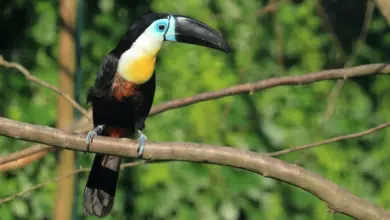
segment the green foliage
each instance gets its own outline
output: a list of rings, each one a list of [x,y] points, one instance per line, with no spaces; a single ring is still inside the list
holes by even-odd
[[[149,10],[183,14],[197,18],[220,30],[235,50],[230,57],[216,51],[190,45],[166,43],[159,55],[156,70],[158,83],[154,105],[173,99],[190,96],[200,92],[217,90],[240,83],[251,82],[275,76],[296,75],[343,66],[360,32],[364,15],[361,4],[345,12],[358,18],[346,24],[330,19],[335,31],[331,32],[324,28],[324,18],[317,13],[318,1],[282,1],[274,11],[259,13],[269,1],[247,0],[243,1],[223,0],[189,0],[179,3],[169,0],[133,1],[112,0],[85,1],[84,28],[82,34],[82,70],[85,75],[81,97],[83,107],[88,107],[85,101],[87,88],[92,85],[100,61],[115,45],[134,19]],[[253,94],[246,94],[209,101],[163,113],[147,120],[145,131],[151,141],[186,141],[231,146],[259,152],[269,152],[309,143],[338,135],[360,131],[389,120],[390,103],[386,98],[390,93],[388,76],[373,76],[347,80],[337,97],[332,115],[327,122],[323,120],[327,107],[329,94],[335,84],[332,80],[309,85],[273,88]],[[244,171],[221,166],[190,163],[171,162],[143,165],[123,171],[113,213],[107,219],[217,219],[351,219],[341,214],[328,214],[326,204],[307,192],[290,185]],[[302,152],[285,155],[281,159],[298,164],[331,180],[355,194],[386,208],[390,206],[389,160],[390,130],[385,130],[362,138],[335,143]],[[58,29],[58,1],[35,0],[30,3],[23,1],[8,1],[1,9],[0,30],[7,28],[7,34],[0,37],[0,51],[3,56],[23,64],[36,76],[52,84],[57,85]],[[17,71],[0,68],[0,114],[13,119],[50,126],[55,125],[57,96],[50,91],[28,82]],[[47,186],[3,205],[0,209],[2,219],[50,218],[54,207],[55,182]],[[0,174],[0,198],[4,197],[32,186],[55,176],[56,155],[52,154],[26,168]],[[386,21],[376,12],[366,40],[352,65],[385,62],[389,59],[390,35]],[[28,147],[27,143],[0,137],[1,156]],[[77,184],[78,215],[80,219],[94,219],[82,215],[81,200],[87,174],[80,174]],[[324,4],[327,13],[339,19],[344,12],[339,10],[339,4]],[[78,154],[78,164],[84,168],[92,163],[90,155]],[[343,44],[337,44],[335,37]]]

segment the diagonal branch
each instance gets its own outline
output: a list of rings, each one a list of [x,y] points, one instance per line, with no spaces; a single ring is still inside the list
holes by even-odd
[[[229,166],[253,172],[285,182],[296,186],[309,192],[328,204],[329,208],[333,211],[342,213],[358,219],[386,219],[390,218],[390,212],[359,198],[332,182],[310,171],[293,164],[290,164],[268,156],[235,148],[227,147],[221,147],[203,144],[176,142],[157,143],[153,142],[148,142],[143,155],[143,159],[150,160],[166,160],[185,161],[214,164]],[[97,137],[88,148],[85,143],[85,135],[75,134],[70,134],[60,130],[44,126],[34,125],[3,118],[0,118],[0,134],[9,137],[13,138],[17,137],[22,140],[37,142],[53,146],[79,151],[87,151],[87,147],[91,152],[115,155],[136,158],[138,145],[136,141],[125,139],[117,139],[106,137]]]
[[[5,163],[0,165],[0,172],[4,172],[10,170],[14,170],[24,166],[33,162],[47,155],[50,151],[48,150],[46,151],[37,151],[37,153],[33,153],[27,156],[23,157],[15,158],[17,159],[12,159],[13,156],[17,156],[17,152],[13,154],[9,155],[12,158],[8,158],[10,162]],[[49,146],[48,149],[52,149],[53,148]],[[45,145],[37,145],[40,146],[47,146]],[[34,150],[34,148],[30,148],[33,150]]]
[[[36,77],[29,72],[26,68],[21,65],[17,63],[11,62],[4,60],[2,56],[0,54],[0,66],[3,66],[9,68],[14,68],[21,72],[26,78],[28,80],[36,83],[40,85],[53,91],[61,96],[66,100],[76,109],[80,112],[86,117],[90,120],[91,120],[91,118],[88,114],[86,109],[85,109],[81,106],[73,99],[67,94],[61,91],[61,90],[54,86]]]
[[[184,98],[173,100],[167,102],[153,107],[150,112],[149,116],[153,116],[169,110],[183,107],[200,102],[216,99],[248,92],[252,94],[254,92],[279,86],[292,85],[297,85],[310,84],[316,82],[327,80],[341,79],[347,77],[351,78],[379,74],[390,74],[390,64],[380,64],[371,64],[348,68],[328,70],[296,76],[292,76],[276,77],[258,81],[258,82],[242,84],[215,91],[200,93],[196,95]],[[11,161],[14,161],[33,154],[50,149],[50,146],[42,145],[35,145],[26,149],[0,158],[0,167]],[[79,133],[87,132],[92,126],[91,122],[83,118],[73,127],[76,128]],[[88,112],[90,118],[91,112]]]
[[[362,26],[360,34],[352,49],[352,51],[345,63],[344,68],[352,66],[362,49],[367,36],[370,25],[372,21],[374,10],[374,6],[375,6],[373,2],[368,1],[367,4],[366,9],[363,26]],[[329,96],[327,105],[322,122],[320,123],[325,124],[333,114],[334,110],[339,94],[345,83],[347,78],[343,79],[339,79],[331,90]]]
[[[373,133],[386,128],[390,126],[390,122],[388,122],[369,129],[361,132],[344,135],[332,138],[322,141],[317,142],[310,144],[295,147],[275,152],[270,153],[266,153],[266,155],[271,156],[278,156],[289,153],[308,149],[323,145],[332,143],[344,140],[357,138],[360,137]]]
[[[224,89],[216,91],[197,94],[197,95],[181,99],[173,100],[157,106],[152,109],[150,115],[154,115],[172,109],[179,108],[196,103],[220,98],[245,93],[249,93],[251,94],[257,91],[280,86],[291,85],[298,85],[309,84],[320,81],[358,77],[377,74],[390,74],[390,64],[369,64],[355,67],[339,69],[328,70],[301,75],[277,77],[267,79],[252,83],[248,83],[234,86]]]

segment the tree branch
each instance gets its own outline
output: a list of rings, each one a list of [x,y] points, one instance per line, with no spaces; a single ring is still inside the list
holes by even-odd
[[[29,164],[45,156],[49,153],[49,150],[45,151],[37,151],[37,153],[31,154],[27,156],[14,159],[10,158],[9,162],[0,165],[0,172],[6,172],[4,171],[19,169],[17,168],[23,167],[27,164]],[[11,156],[17,156],[17,154],[18,152],[15,153],[10,155]],[[44,145],[37,145],[40,146],[46,146]],[[51,149],[50,145],[48,149]]]
[[[360,34],[352,49],[352,51],[345,63],[344,68],[352,66],[361,51],[366,40],[368,34],[368,30],[372,21],[373,14],[375,6],[373,2],[368,1],[367,3],[365,15],[363,24],[361,29]],[[323,119],[321,123],[325,124],[333,114],[336,103],[341,90],[345,83],[346,79],[339,79],[333,87],[330,92],[328,98],[326,110]]]
[[[34,82],[40,85],[53,91],[61,96],[66,100],[76,109],[80,112],[86,117],[90,120],[92,120],[90,116],[88,114],[86,109],[85,109],[81,106],[73,99],[67,94],[61,91],[61,90],[54,86],[38,78],[33,75],[25,68],[21,65],[17,63],[5,61],[1,55],[0,56],[0,66],[4,66],[4,67],[17,69],[19,71],[25,76],[27,80]]]
[[[297,85],[310,84],[319,81],[346,78],[351,78],[377,74],[390,74],[390,64],[369,64],[360,66],[348,68],[328,70],[296,76],[292,76],[276,77],[259,81],[254,83],[250,83],[242,84],[211,92],[206,92],[180,99],[173,100],[156,106],[152,108],[149,114],[150,117],[164,112],[169,110],[183,107],[200,102],[216,99],[248,92],[252,94],[254,92],[279,86],[290,85]],[[12,161],[37,153],[41,151],[45,151],[51,148],[50,146],[38,145],[34,145],[31,147],[26,149],[0,158],[0,167],[6,163]],[[76,132],[82,133],[87,131],[92,128],[91,122],[83,118],[72,128],[77,130]],[[90,116],[92,112],[89,110],[88,115]]]
[[[333,211],[342,213],[358,219],[385,219],[390,218],[390,212],[359,198],[338,186],[334,183],[312,172],[295,165],[287,163],[277,159],[260,154],[230,147],[219,147],[210,145],[179,142],[170,142],[162,143],[148,142],[143,155],[143,159],[150,160],[168,160],[185,161],[214,164],[229,166],[249,171],[289,183],[305,190],[309,192],[328,204],[329,208]],[[53,146],[79,151],[84,151],[136,158],[137,154],[138,142],[124,138],[119,139],[97,136],[89,147],[85,144],[85,135],[67,133],[53,128],[14,121],[6,118],[0,118],[0,134],[9,137],[29,141],[37,142]]]
[[[349,139],[352,139],[364,136],[378,131],[381,130],[390,126],[390,121],[389,123],[385,123],[380,125],[361,132],[344,135],[332,138],[322,141],[317,142],[310,144],[295,147],[275,152],[270,153],[266,153],[266,155],[271,156],[278,156],[289,153],[303,150],[308,149],[319,146],[336,142]]]
[[[382,73],[383,74],[390,74],[390,64],[369,64],[355,67],[339,69],[328,70],[306,74],[303,75],[291,76],[276,77],[259,81],[254,83],[248,83],[234,86],[213,92],[206,92],[198,94],[197,95],[181,99],[173,100],[157,106],[152,109],[150,115],[154,115],[172,109],[179,108],[196,103],[220,98],[244,93],[248,93],[252,94],[257,91],[280,86],[291,85],[298,85],[309,84],[320,81],[339,79],[352,78],[376,74]]]

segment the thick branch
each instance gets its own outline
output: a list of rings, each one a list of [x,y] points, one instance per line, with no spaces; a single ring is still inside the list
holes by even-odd
[[[386,74],[390,73],[390,64],[370,64],[356,67],[330,70],[295,76],[290,76],[278,77],[257,81],[259,82],[238,85],[230,87],[217,91],[201,93],[190,97],[173,100],[156,106],[151,109],[149,116],[153,116],[171,109],[179,108],[200,102],[206,101],[248,92],[252,93],[257,91],[284,85],[299,85],[308,84],[320,81],[345,78],[350,78],[378,74]],[[21,151],[0,158],[0,165],[43,151],[50,149],[50,146],[36,145]],[[83,118],[74,127],[79,133],[86,132],[93,127],[92,126],[91,122]],[[91,118],[91,110],[87,113]]]
[[[44,153],[42,154],[39,152],[48,152],[54,148],[48,145],[40,144],[36,144],[23,150],[16,152],[10,154],[6,156],[0,157],[0,170],[4,172],[10,170],[14,168],[20,168],[25,166],[39,159],[45,155]],[[82,117],[66,130],[67,132],[74,131],[77,133],[83,133],[92,127],[91,121],[87,117]],[[36,160],[23,160],[27,157],[34,156],[32,155],[37,155],[33,158]],[[87,113],[91,118],[92,112],[90,109]],[[14,162],[18,164],[18,166],[13,166]],[[19,162],[21,160],[24,162]]]
[[[234,167],[250,171],[286,182],[308,191],[323,201],[327,203],[331,210],[351,216],[358,219],[386,219],[390,218],[390,213],[368,202],[357,197],[328,180],[312,172],[295,165],[273,158],[264,155],[229,147],[220,147],[202,144],[174,142],[160,143],[148,142],[143,155],[143,159],[152,160],[169,160],[186,161],[206,163],[222,165]],[[52,128],[14,121],[9,119],[0,118],[0,134],[10,137],[30,141],[42,143],[53,146],[80,151],[87,151],[87,147],[85,143],[85,135],[75,134],[71,134]],[[89,147],[89,152],[101,153],[121,156],[126,157],[137,157],[137,142],[129,139],[117,139],[105,137],[96,137],[93,142]]]

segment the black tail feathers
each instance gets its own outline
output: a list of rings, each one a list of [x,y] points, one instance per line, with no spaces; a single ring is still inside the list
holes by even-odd
[[[95,157],[84,192],[83,205],[84,213],[87,215],[93,215],[99,217],[103,217],[107,215],[111,210],[113,206],[117,182],[118,180],[120,165],[120,157],[106,155],[96,154]]]

